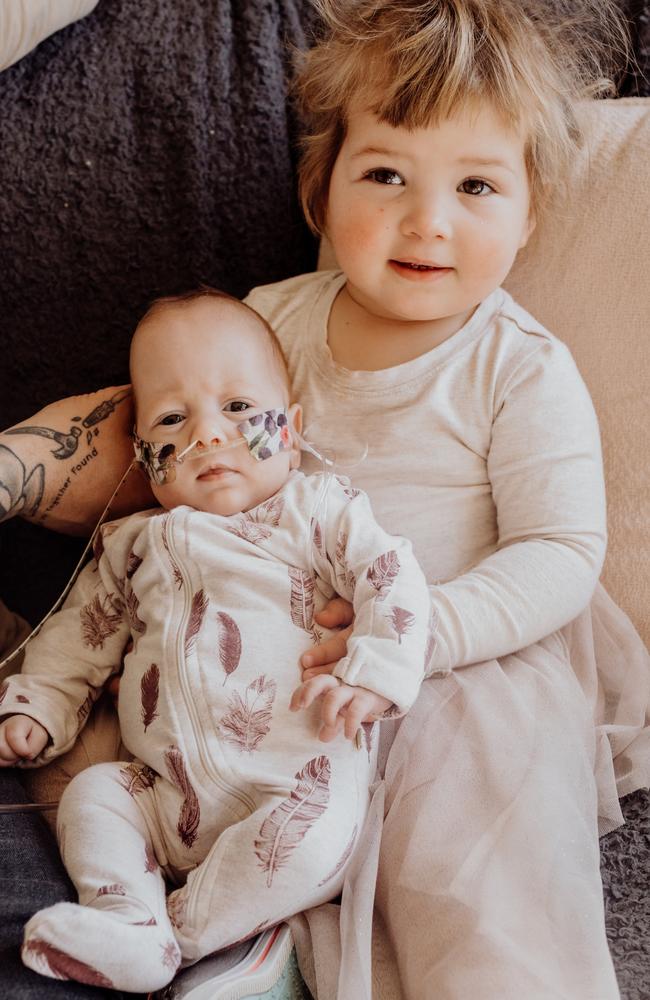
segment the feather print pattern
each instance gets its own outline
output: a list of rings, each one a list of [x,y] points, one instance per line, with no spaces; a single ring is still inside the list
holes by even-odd
[[[321,555],[324,554],[322,536],[322,532],[319,521],[312,518],[311,523],[311,528],[313,541],[316,548]]]
[[[361,727],[363,731],[368,755],[368,759],[370,759],[373,743],[373,739],[375,727],[375,722],[362,722]]]
[[[225,674],[224,685],[228,678],[238,667],[242,650],[241,633],[234,619],[225,612],[218,612],[216,616],[218,627],[218,651],[221,664]]]
[[[360,495],[361,491],[352,487],[349,481],[339,476],[335,476],[335,478],[341,487],[346,497],[351,500]]]
[[[19,703],[26,704],[30,704],[30,699],[26,696],[22,694],[18,694],[16,697],[16,701]]]
[[[97,892],[95,898],[99,898],[106,895],[126,896],[126,890],[123,884],[116,883],[105,885],[100,887]]]
[[[104,538],[108,537],[116,531],[118,526],[114,524],[106,524],[101,525],[93,541],[92,548],[94,557],[97,565],[95,566],[93,571],[96,572],[105,549]]]
[[[179,566],[172,554],[168,539],[169,521],[169,516],[167,513],[162,520],[162,529],[161,533],[163,545],[168,555],[172,570],[173,577],[178,589],[182,589],[183,579],[182,574]]]
[[[391,627],[397,636],[398,644],[401,644],[402,636],[408,633],[412,628],[415,621],[415,615],[406,609],[397,606],[393,606],[388,617]]]
[[[260,505],[254,513],[259,517],[263,517],[264,522],[274,527],[279,526],[284,507],[284,500],[281,496],[277,495],[272,497]]]
[[[83,724],[89,715],[94,703],[94,694],[90,689],[85,699],[79,707],[77,711],[77,717],[79,725]]]
[[[374,560],[367,572],[367,577],[372,586],[377,592],[377,600],[381,601],[387,596],[399,572],[400,565],[398,556],[396,550],[392,550],[381,555]]]
[[[143,562],[142,558],[137,555],[133,552],[130,552],[127,560],[126,573],[126,579],[131,580],[135,573]]]
[[[132,762],[127,764],[120,771],[121,784],[129,793],[133,797],[149,788],[153,787],[158,775],[152,768],[147,765],[140,765]]]
[[[170,940],[164,945],[161,944],[162,952],[162,959],[163,965],[173,973],[175,972],[179,965],[181,960],[181,953],[177,944],[174,940]]]
[[[141,716],[144,727],[145,734],[147,729],[158,716],[157,709],[159,694],[159,686],[160,672],[158,666],[153,662],[142,676],[140,685],[141,689]]]
[[[201,628],[205,614],[208,608],[209,600],[205,595],[202,588],[194,594],[192,601],[189,619],[186,628],[184,643],[185,647],[185,655],[188,657],[194,648],[196,638]]]
[[[261,867],[267,874],[266,886],[270,888],[275,874],[279,869],[285,866],[310,829],[327,808],[329,801],[330,761],[324,754],[310,760],[295,776],[296,788],[264,820],[254,846]]]
[[[187,905],[187,890],[183,887],[172,892],[167,898],[166,906],[170,922],[174,928],[179,929],[184,925],[185,913]]]
[[[104,642],[117,632],[122,620],[122,616],[112,602],[113,594],[108,594],[103,601],[97,593],[90,602],[82,607],[80,611],[80,621],[83,645],[93,649],[99,648],[103,649]]]
[[[347,863],[352,853],[357,837],[357,825],[355,824],[349,841],[334,868],[318,885],[320,887],[333,879],[340,873]]]
[[[154,851],[149,843],[145,843],[144,869],[144,873],[155,873],[158,869],[158,863]]]
[[[99,563],[104,552],[104,545],[102,532],[100,527],[93,541],[92,546],[93,555],[97,564],[97,565],[93,570],[96,571]]]
[[[272,533],[270,529],[264,525],[259,525],[246,515],[241,515],[233,525],[227,527],[227,531],[248,542],[256,544],[269,538]]]
[[[146,630],[146,626],[145,622],[141,620],[138,614],[139,604],[140,603],[133,589],[130,586],[126,589],[125,596],[126,609],[131,629],[134,633],[143,634]]]
[[[242,752],[250,753],[256,750],[269,731],[272,717],[272,707],[276,692],[277,686],[274,680],[262,674],[247,686],[244,700],[237,691],[229,699],[229,710],[220,721],[219,726],[220,734],[226,742],[237,747]],[[249,693],[252,699],[249,703]]]
[[[284,507],[284,499],[280,496],[275,496],[251,511],[244,512],[227,530],[231,533],[251,543],[256,544],[271,537],[273,528],[279,526]]]
[[[38,938],[31,938],[23,944],[22,952],[37,960],[37,964],[48,970],[45,974],[60,980],[71,980],[108,989],[114,989],[112,981],[95,969],[83,962],[69,955],[45,941]]]
[[[315,631],[313,619],[314,611],[314,591],[315,581],[313,576],[306,570],[293,566],[288,566],[289,577],[291,582],[290,601],[291,622],[298,627],[314,635]]]
[[[337,579],[348,593],[353,594],[356,586],[356,578],[354,572],[348,567],[347,562],[346,553],[348,541],[348,534],[342,530],[337,537],[335,552],[335,558],[336,564],[335,573]]]
[[[164,755],[171,780],[184,795],[184,799],[177,824],[178,835],[185,846],[191,847],[197,838],[200,819],[200,808],[198,798],[188,777],[182,752],[179,748],[171,745]]]

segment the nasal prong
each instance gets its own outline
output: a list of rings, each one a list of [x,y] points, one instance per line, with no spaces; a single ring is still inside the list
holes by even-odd
[[[195,440],[176,456],[176,462],[181,463],[184,461],[202,457],[206,454],[212,452],[226,450],[239,445],[245,442],[245,438],[241,437],[231,442],[223,442],[219,437],[215,437],[207,444],[200,439]]]

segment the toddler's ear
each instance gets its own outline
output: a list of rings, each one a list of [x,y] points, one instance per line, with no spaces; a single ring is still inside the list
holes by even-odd
[[[301,451],[298,437],[301,433],[303,424],[302,413],[302,407],[296,403],[289,406],[288,413],[289,428],[292,432],[292,441],[290,463],[290,469],[298,469],[301,462]]]
[[[522,238],[518,249],[521,249],[527,245],[528,241],[536,226],[537,221],[536,214],[533,208],[531,207],[528,217],[526,226],[522,235]]]

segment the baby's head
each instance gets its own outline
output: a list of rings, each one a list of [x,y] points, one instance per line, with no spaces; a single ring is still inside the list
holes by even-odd
[[[299,466],[300,456],[297,440],[301,418],[300,407],[290,402],[290,383],[282,350],[271,328],[254,310],[226,294],[205,288],[185,295],[156,300],[137,327],[131,345],[130,368],[135,404],[137,436],[144,444],[147,455],[160,454],[160,448],[151,449],[150,444],[166,446],[162,456],[178,456],[199,441],[185,461],[171,465],[171,475],[157,475],[150,485],[158,502],[167,509],[182,505],[226,516],[248,510],[273,495],[286,481],[292,468]],[[220,451],[218,445],[237,444]],[[279,414],[269,415],[267,411],[285,411]],[[202,454],[203,445],[213,448]]]
[[[488,106],[507,128],[522,135],[532,208],[535,214],[561,182],[582,139],[579,103],[612,90],[611,80],[628,55],[628,39],[618,0],[573,0],[568,4],[550,0],[314,0],[324,23],[318,43],[306,54],[296,87],[307,129],[300,171],[301,198],[308,222],[319,235],[326,231],[330,177],[346,135],[351,112],[370,111],[382,123],[408,130],[421,129],[466,111]]]

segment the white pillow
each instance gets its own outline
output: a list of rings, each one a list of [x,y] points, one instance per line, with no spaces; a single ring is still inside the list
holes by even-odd
[[[96,6],[98,0],[0,0],[0,71],[8,67],[20,59],[50,35],[87,14]]]

